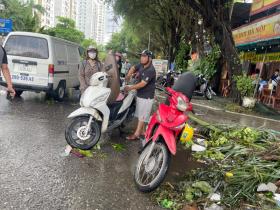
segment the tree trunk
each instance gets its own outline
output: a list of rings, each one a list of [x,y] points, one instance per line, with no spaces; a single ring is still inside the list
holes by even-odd
[[[241,100],[239,92],[237,91],[236,84],[233,78],[233,75],[240,75],[242,72],[241,68],[240,61],[237,50],[236,50],[231,31],[230,26],[226,26],[226,25],[222,23],[218,24],[217,22],[216,27],[215,25],[216,30],[214,30],[215,41],[219,44],[222,54],[223,57],[227,64],[228,68],[228,79],[229,79],[231,83],[230,90],[231,88],[230,95],[234,100],[236,102],[241,102]]]

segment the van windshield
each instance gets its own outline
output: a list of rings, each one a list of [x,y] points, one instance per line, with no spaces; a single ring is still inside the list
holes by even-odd
[[[46,39],[42,38],[27,36],[17,35],[13,35],[8,38],[8,39],[5,45],[5,49],[8,55],[10,55],[28,57],[43,59],[48,59],[49,55],[48,44]]]

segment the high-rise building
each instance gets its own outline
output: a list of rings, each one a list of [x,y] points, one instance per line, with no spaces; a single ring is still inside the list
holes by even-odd
[[[95,37],[97,43],[101,43],[102,44],[104,43],[105,33],[105,26],[106,12],[107,8],[105,4],[104,0],[96,0],[96,4],[98,9],[97,10],[96,24]]]
[[[80,31],[84,32],[86,38],[90,38],[95,40],[98,44],[103,44],[105,39],[105,24],[107,7],[104,0],[78,0],[77,3],[77,14],[76,19],[77,27]]]
[[[76,25],[78,29],[84,33],[86,38],[93,38],[94,18],[95,11],[96,5],[95,7],[94,1],[90,0],[77,0],[77,8]]]
[[[111,39],[113,34],[120,31],[121,29],[122,19],[116,16],[114,13],[112,6],[108,6],[107,9],[106,14],[105,27],[105,31],[104,44],[108,43]]]
[[[57,21],[57,16],[60,16],[70,18],[74,20],[76,19],[76,1],[78,0],[36,0],[35,3],[38,4],[42,5],[42,6],[45,10],[45,11],[41,16],[40,14],[41,22],[41,26],[49,27],[53,27],[56,25]]]

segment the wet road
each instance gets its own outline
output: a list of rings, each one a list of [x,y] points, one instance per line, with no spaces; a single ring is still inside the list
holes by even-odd
[[[0,210],[9,209],[90,209],[160,209],[151,202],[148,194],[142,194],[135,189],[132,176],[134,163],[137,157],[137,153],[140,143],[138,142],[125,142],[124,138],[120,138],[118,130],[110,136],[105,136],[102,141],[101,150],[96,152],[94,158],[86,158],[80,159],[74,156],[62,157],[61,156],[66,144],[64,137],[64,130],[66,122],[66,116],[78,106],[71,102],[65,103],[55,103],[45,100],[43,94],[28,93],[24,93],[22,99],[17,99],[12,102],[7,101],[4,96],[0,96],[0,206]],[[123,152],[118,152],[113,149],[112,143],[123,143],[126,148]]]
[[[101,150],[96,152],[93,158],[86,158],[80,159],[74,156],[60,157],[66,145],[64,137],[64,131],[67,121],[65,117],[77,107],[77,102],[70,102],[60,103],[45,100],[44,94],[24,93],[23,97],[10,102],[6,100],[4,96],[0,96],[0,209],[100,209],[160,209],[150,199],[150,195],[140,193],[136,190],[133,181],[133,167],[138,156],[139,142],[129,142],[120,137],[117,130],[111,134],[103,136],[101,143]],[[243,116],[231,114],[195,106],[197,113],[202,114],[201,117],[215,123],[233,123],[260,126],[275,129],[279,129],[279,122],[264,121],[260,119],[253,119]],[[171,169],[167,179],[172,181],[196,165],[192,161],[189,154],[184,151],[177,154],[172,160]],[[113,149],[112,143],[122,143],[125,147],[125,151],[119,152]],[[133,127],[133,123],[126,128],[129,132]]]

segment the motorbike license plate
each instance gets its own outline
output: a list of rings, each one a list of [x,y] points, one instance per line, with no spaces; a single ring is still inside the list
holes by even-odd
[[[181,135],[180,140],[182,143],[187,143],[185,142],[191,141],[194,133],[194,129],[192,127],[187,124],[186,124],[184,129]]]

